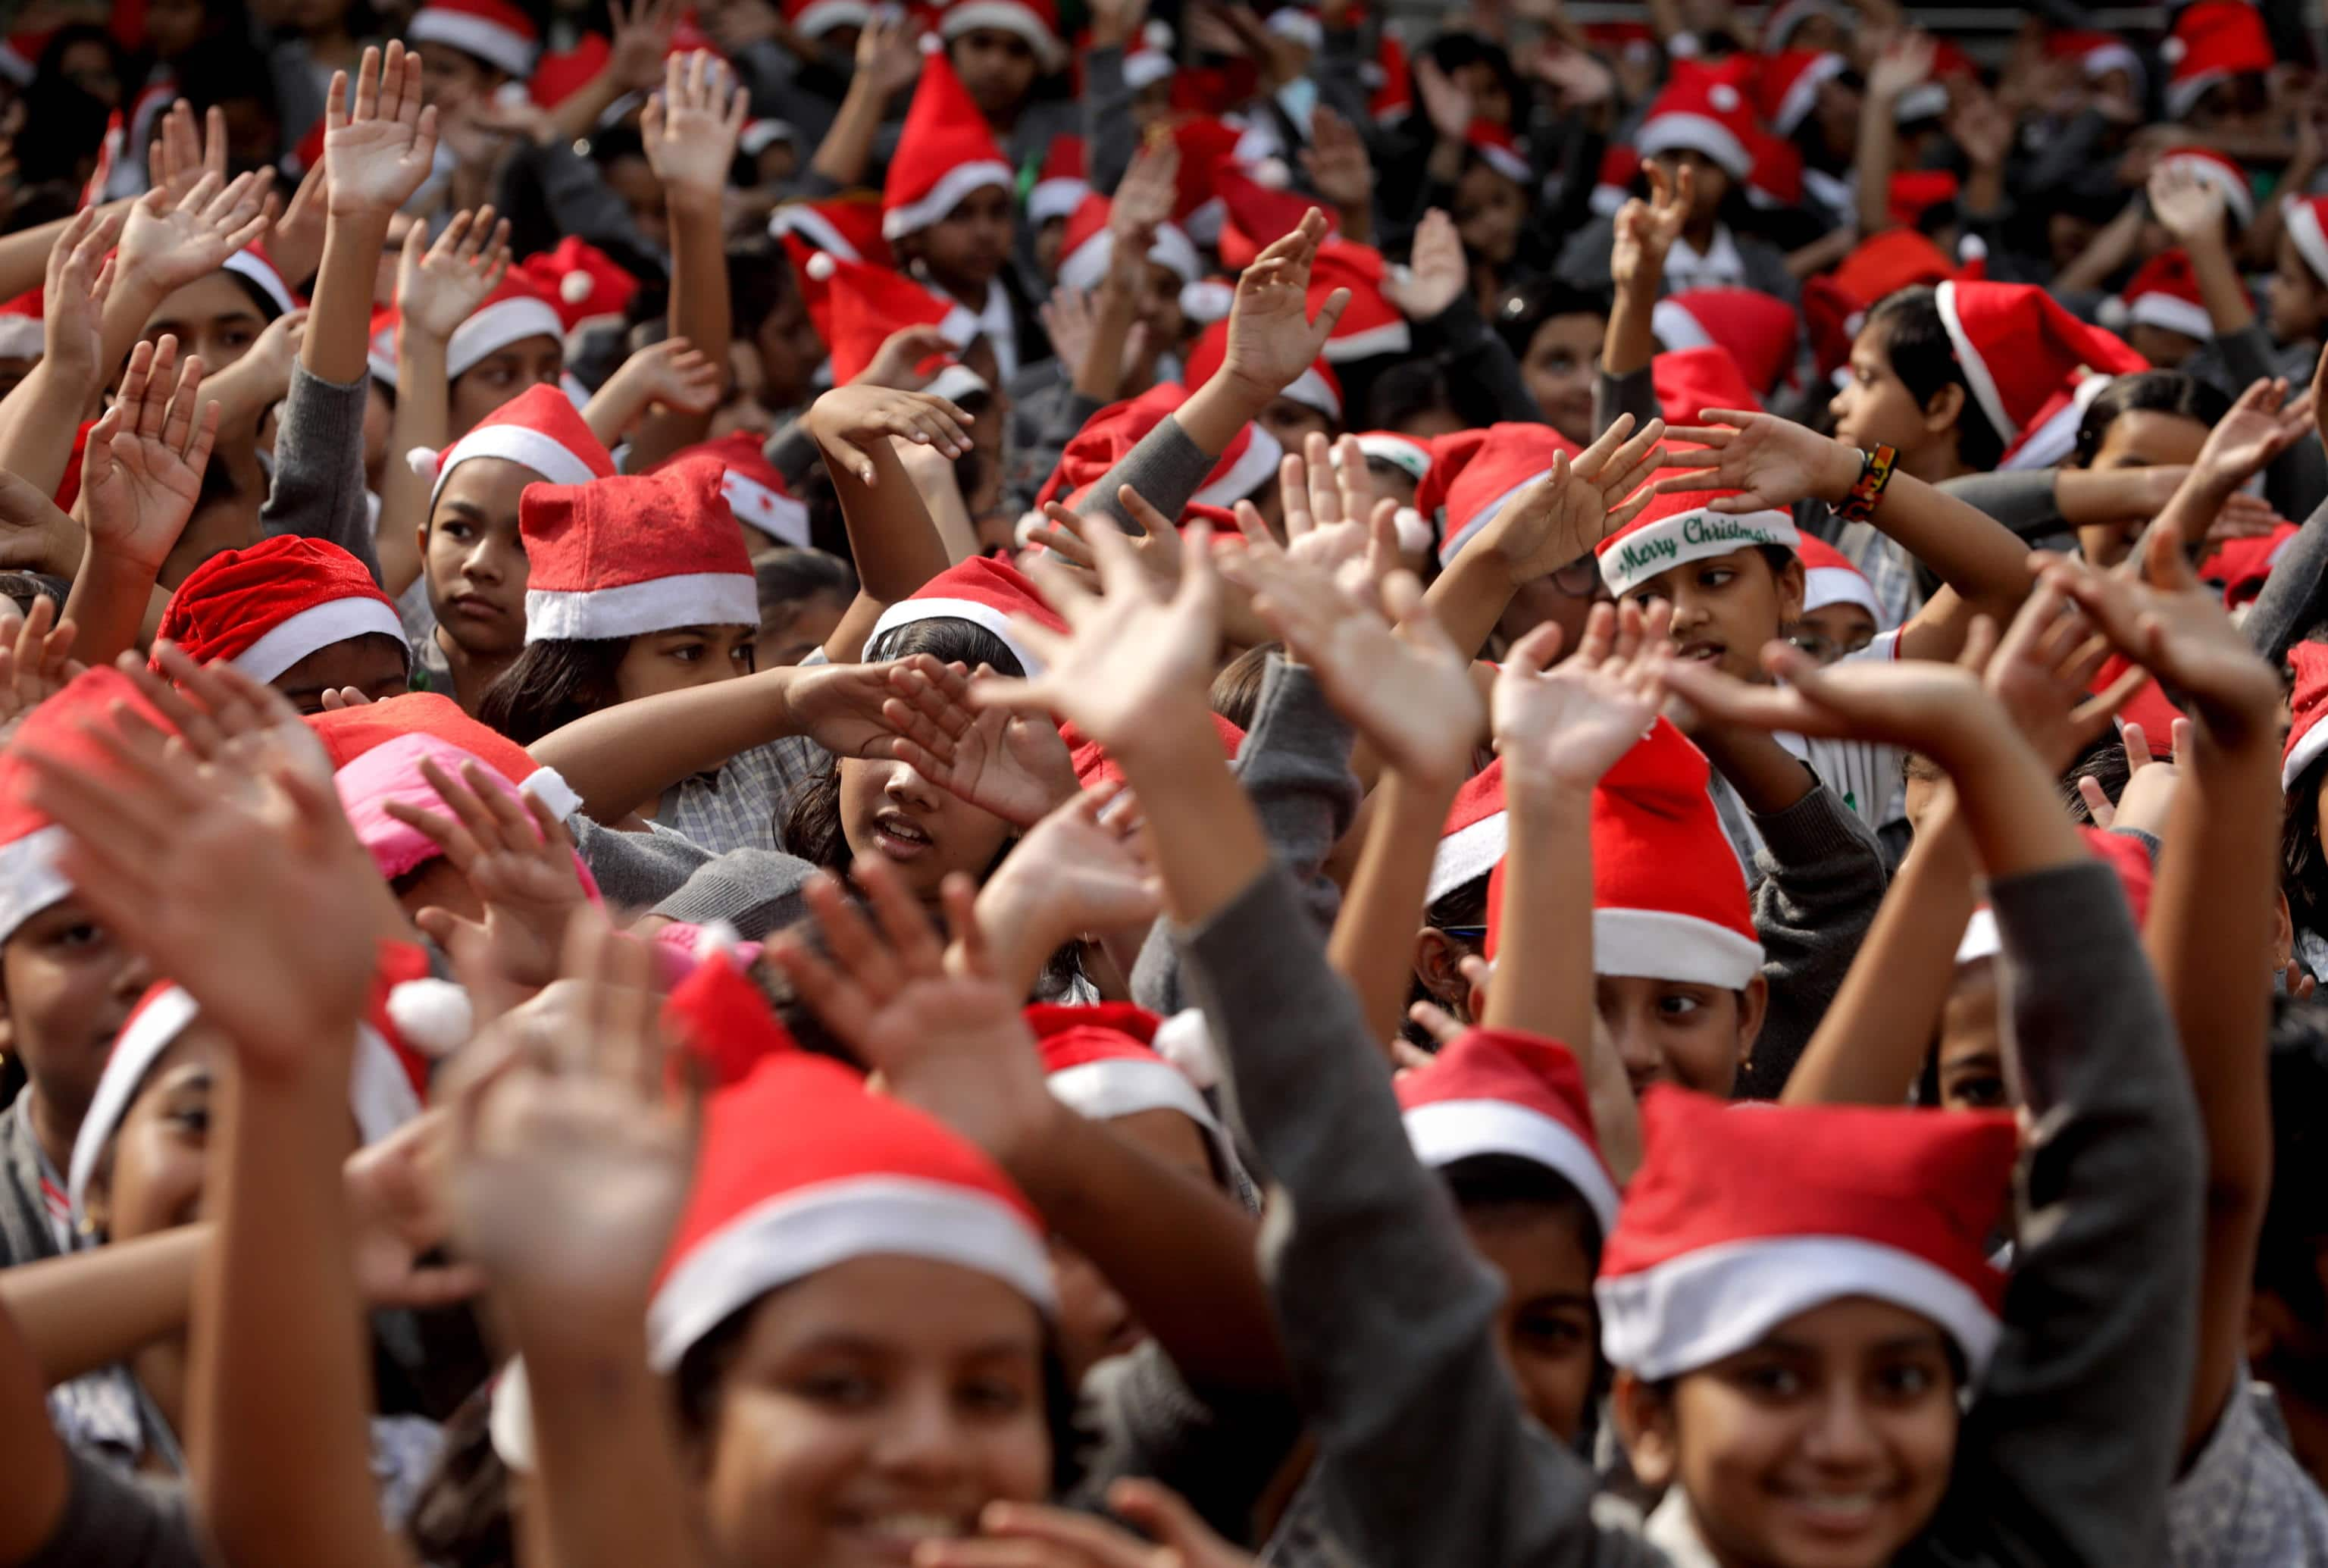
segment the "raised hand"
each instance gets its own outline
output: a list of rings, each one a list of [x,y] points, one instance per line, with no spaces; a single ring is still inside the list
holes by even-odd
[[[1416,60],[1414,74],[1422,97],[1426,117],[1433,131],[1443,141],[1464,143],[1476,111],[1470,93],[1444,72],[1434,60],[1425,57]]]
[[[154,644],[153,658],[160,672],[125,654],[119,665],[176,730],[176,744],[204,768],[203,780],[214,790],[238,790],[254,801],[259,798],[259,782],[278,770],[293,773],[328,789],[334,773],[332,762],[318,736],[280,692],[223,661],[202,666],[175,643],[161,640]]]
[[[1563,110],[1572,113],[1592,108],[1613,99],[1619,88],[1614,71],[1591,52],[1548,41],[1527,60],[1525,68],[1532,76],[1554,89]]]
[[[1306,302],[1311,268],[1328,228],[1323,216],[1313,207],[1295,230],[1269,246],[1239,277],[1229,319],[1228,341],[1221,374],[1263,402],[1274,397],[1314,363],[1350,301],[1349,290],[1337,287],[1311,320]]]
[[[36,596],[30,611],[17,620],[14,638],[0,642],[0,744],[12,737],[19,721],[86,669],[70,657],[77,629],[71,621],[57,623],[54,605],[45,595]]]
[[[230,418],[245,419],[243,429],[255,429],[266,412],[287,395],[310,316],[307,309],[292,310],[270,322],[245,352],[230,365],[210,379],[209,387]]]
[[[1992,702],[1971,667],[1925,660],[1853,660],[1826,667],[1783,642],[1766,644],[1761,661],[1781,685],[1751,684],[1699,662],[1673,661],[1666,667],[1666,683],[1705,720],[1764,731],[1862,740],[1920,751],[1948,762]]]
[[[1385,281],[1384,292],[1396,308],[1413,322],[1431,321],[1446,311],[1469,285],[1469,267],[1456,225],[1446,212],[1434,207],[1427,211],[1413,239],[1408,262],[1403,268],[1393,268]]]
[[[652,954],[643,944],[612,931],[602,914],[586,910],[571,922],[565,940],[555,1016],[539,1016],[534,1003],[498,1019],[470,1048],[483,1065],[455,1094],[447,1193],[459,1249],[483,1271],[499,1307],[536,1331],[603,1331],[635,1336],[692,1178],[699,1118],[693,1103],[665,1089],[668,1047],[659,1029]]]
[[[1060,284],[1038,308],[1040,321],[1062,367],[1078,367],[1083,363],[1095,328],[1092,299],[1088,293]]]
[[[2136,665],[2100,695],[2089,694],[2090,684],[2111,651],[2089,617],[2070,604],[2057,584],[2042,581],[2024,603],[1983,671],[1984,684],[1999,699],[2044,765],[2058,775],[2107,729],[2115,713],[2147,682],[2148,672]]]
[[[1474,546],[1500,565],[1514,587],[1544,577],[1591,553],[1604,539],[1630,522],[1655,493],[1639,487],[1662,465],[1672,461],[1660,443],[1668,431],[1662,419],[1653,419],[1635,433],[1630,415],[1622,415],[1574,460],[1556,455],[1552,472],[1516,494],[1483,529]]]
[[[968,428],[974,419],[950,400],[930,395],[869,385],[851,384],[825,392],[812,404],[803,422],[831,462],[840,464],[869,487],[876,484],[875,468],[865,448],[877,440],[894,437],[935,447],[950,458],[957,458],[972,449]]]
[[[1148,14],[1148,0],[1095,0],[1091,7],[1093,47],[1099,48],[1123,46],[1140,33]]]
[[[2313,427],[2312,393],[2291,401],[2286,380],[2259,380],[2250,385],[2208,434],[2194,466],[2201,473],[2237,487],[2261,472]]]
[[[1080,789],[1068,752],[1056,728],[1038,716],[1010,714],[998,709],[976,709],[968,703],[972,678],[958,667],[942,665],[933,673],[926,667],[903,664],[891,668],[888,680],[898,696],[884,704],[883,717],[897,732],[890,743],[893,755],[934,784],[1022,830],[1032,828]],[[981,665],[976,678],[992,679],[992,669]]]
[[[1949,136],[1964,151],[1972,168],[1978,170],[2001,169],[2011,149],[2014,127],[2014,117],[1988,92],[1968,84],[1946,121]]]
[[[1245,550],[1223,557],[1221,572],[1255,592],[1255,607],[1316,675],[1331,701],[1394,767],[1419,779],[1460,779],[1468,770],[1485,715],[1465,657],[1432,617],[1418,580],[1403,568],[1392,569],[1381,584],[1363,583],[1357,592],[1347,591],[1326,573],[1300,567],[1281,551],[1251,541]]]
[[[465,763],[457,780],[433,761],[424,761],[419,771],[444,804],[450,816],[391,800],[385,803],[390,815],[429,837],[483,905],[483,921],[474,922],[444,908],[423,908],[415,923],[450,954],[470,948],[506,988],[527,993],[556,980],[565,929],[571,917],[588,901],[577,869],[573,840],[553,812],[530,794],[521,803],[493,785],[476,763]]]
[[[1555,624],[1540,624],[1515,644],[1497,680],[1490,704],[1495,746],[1503,759],[1507,789],[1543,786],[1588,791],[1648,731],[1664,699],[1670,607],[1659,603],[1647,614],[1630,602],[1623,606],[1595,605],[1572,656],[1548,670],[1545,663],[1557,653],[1562,633]]]
[[[883,101],[914,85],[924,65],[913,23],[902,16],[889,18],[878,12],[860,32],[854,55],[857,76],[869,82]]]
[[[1896,104],[1901,98],[1929,79],[1936,61],[1935,42],[1927,34],[1910,32],[1888,42],[1866,74],[1868,98],[1887,105]]]
[[[127,215],[106,216],[94,206],[74,215],[49,253],[42,295],[43,369],[64,389],[81,389],[68,395],[77,400],[99,385],[102,377],[102,317],[117,268],[108,254],[120,239]]]
[[[1018,921],[1035,922],[1042,927],[1031,945],[1043,958],[1075,936],[1144,928],[1161,912],[1161,885],[1155,869],[1140,851],[1138,803],[1129,790],[1107,788],[1075,792],[1018,840],[979,891],[977,907],[981,922],[1006,944]]]
[[[158,571],[191,515],[217,433],[219,405],[198,400],[203,371],[199,356],[189,356],[177,371],[175,337],[164,335],[157,343],[139,343],[133,351],[117,399],[90,431],[84,453],[82,488],[89,538],[96,547],[121,559]]]
[[[626,14],[621,0],[611,0],[609,10],[611,38],[606,68],[622,92],[649,91],[662,78],[672,33],[683,10],[683,0],[637,0]]]
[[[222,183],[215,174],[205,173],[180,199],[173,200],[167,188],[158,186],[131,204],[115,258],[116,276],[157,298],[219,269],[230,257],[265,233],[264,198],[272,182],[272,171],[261,171]]]
[[[1371,202],[1375,183],[1373,167],[1363,139],[1350,123],[1331,108],[1321,105],[1311,112],[1310,146],[1302,155],[1302,163],[1319,195],[1341,209],[1363,208]]]
[[[993,1503],[980,1515],[981,1536],[933,1540],[917,1550],[916,1568],[986,1568],[1007,1563],[1013,1568],[1253,1568],[1254,1560],[1213,1534],[1182,1498],[1157,1482],[1125,1479],[1109,1488],[1108,1508],[1150,1535],[1158,1545],[1131,1534],[1106,1520],[1082,1512],[1031,1503]]]
[[[952,352],[953,343],[936,325],[916,324],[899,329],[887,337],[867,365],[846,384],[852,386],[864,386],[919,392],[933,379],[919,369],[927,360]]]
[[[1366,559],[1371,535],[1371,512],[1354,515],[1345,510],[1345,493],[1338,482],[1331,447],[1324,435],[1313,432],[1305,438],[1301,453],[1288,453],[1280,460],[1279,477],[1286,554],[1299,566],[1339,581],[1344,568]],[[1234,512],[1249,541],[1268,541],[1270,537],[1257,508],[1241,502]],[[1378,560],[1373,576],[1380,577],[1396,559],[1394,543],[1388,560]]]
[[[265,243],[268,255],[285,278],[295,286],[313,277],[318,268],[324,246],[328,202],[327,161],[319,158],[305,174],[288,202],[278,211],[270,211]]]
[[[2221,189],[2185,168],[2167,163],[2152,168],[2146,187],[2153,213],[2178,242],[2185,246],[2223,241],[2226,234],[2227,201]]]
[[[58,507],[49,494],[17,475],[0,469],[0,568],[42,571],[70,577],[80,570],[87,536],[81,524]]]
[[[725,189],[748,108],[748,92],[736,82],[725,61],[700,49],[684,58],[674,56],[666,61],[663,89],[649,100],[640,125],[649,164],[657,178],[675,193],[716,202]]]
[[[1619,290],[1654,277],[1661,280],[1666,258],[1685,227],[1692,203],[1694,183],[1694,170],[1684,164],[1675,178],[1669,179],[1661,164],[1646,160],[1642,166],[1651,183],[1651,197],[1647,202],[1637,197],[1628,199],[1616,217],[1610,264],[1612,280]]]
[[[457,211],[433,244],[428,241],[425,225],[416,223],[404,239],[396,279],[400,329],[446,342],[502,281],[511,262],[508,220],[496,221],[494,209],[489,204],[480,210]]]
[[[329,188],[328,211],[334,216],[383,221],[412,196],[431,172],[437,136],[437,110],[423,105],[421,58],[393,41],[385,51],[366,47],[352,92],[345,72],[334,72],[326,100],[324,156]]]
[[[1169,141],[1143,148],[1136,156],[1111,200],[1109,222],[1120,253],[1126,245],[1137,248],[1131,253],[1143,258],[1157,228],[1170,219],[1176,202],[1179,156],[1177,147]]]
[[[887,663],[805,666],[786,688],[786,703],[795,728],[834,755],[872,759],[888,759],[894,733],[884,710],[896,693],[890,681],[898,671],[911,671],[934,681],[946,668],[930,654],[918,653]]]
[[[1733,490],[1741,493],[1706,502],[1706,511],[1730,514],[1789,509],[1796,501],[1813,497],[1834,503],[1845,498],[1857,481],[1862,465],[1858,452],[1793,421],[1751,410],[1705,409],[1712,426],[1672,427],[1666,432],[1675,441],[1697,444],[1703,449],[1670,452],[1663,466],[1689,471],[1658,481],[1656,494]]]
[[[175,100],[159,123],[157,138],[148,146],[148,188],[166,191],[170,204],[182,201],[206,174],[215,174],[222,186],[227,179],[228,142],[222,108],[214,105],[206,111],[202,127],[198,132],[192,107],[184,99]]]
[[[720,368],[683,337],[667,338],[631,354],[591,400],[585,418],[603,437],[625,430],[652,404],[696,414],[707,412],[718,402]]]
[[[373,1306],[427,1310],[468,1300],[483,1288],[483,1273],[470,1263],[430,1264],[420,1262],[448,1240],[451,1227],[441,1169],[451,1130],[449,1113],[438,1108],[424,1113],[380,1141],[357,1150],[343,1166],[353,1263],[363,1300]]]

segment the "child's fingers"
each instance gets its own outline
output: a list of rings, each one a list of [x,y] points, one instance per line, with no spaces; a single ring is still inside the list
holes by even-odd
[[[2121,740],[2128,761],[2129,773],[2139,771],[2154,761],[2144,726],[2138,722],[2129,722],[2121,727]]]
[[[892,862],[880,856],[861,857],[852,867],[852,875],[867,894],[884,938],[906,974],[924,976],[939,972],[943,953],[936,933]]]
[[[1466,1027],[1438,1004],[1426,1000],[1419,1000],[1411,1004],[1408,1012],[1409,1019],[1426,1031],[1437,1045],[1444,1047],[1460,1038],[1466,1030]]]
[[[2107,830],[2114,822],[2115,808],[2098,781],[2089,774],[2077,779],[2077,789],[2095,827]]]

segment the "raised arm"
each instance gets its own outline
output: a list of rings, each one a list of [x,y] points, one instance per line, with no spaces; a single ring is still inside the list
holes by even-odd
[[[634,441],[633,465],[642,471],[709,436],[710,411],[728,378],[726,348],[732,335],[732,312],[724,242],[722,201],[748,105],[746,89],[736,83],[725,61],[705,51],[668,60],[663,90],[649,99],[640,127],[651,167],[666,190],[671,239],[671,285],[667,314],[671,335],[705,347],[717,379],[714,397],[700,408],[673,400],[651,416]]]
[[[119,268],[106,254],[119,238],[127,214],[106,219],[89,209],[70,221],[49,255],[42,296],[43,346],[41,359],[0,404],[0,468],[21,477],[47,495],[54,495],[66,474],[77,426],[94,404],[117,361],[104,358],[101,324]]]
[[[891,446],[893,438],[931,447],[953,460],[971,451],[971,417],[947,399],[859,382],[826,392],[812,406],[803,423],[823,454],[848,532],[860,584],[859,595],[825,649],[837,662],[858,659],[883,608],[909,597],[953,562],[914,482]]]
[[[1614,289],[1613,303],[1604,335],[1601,374],[1614,379],[1650,368],[1657,351],[1652,315],[1662,290],[1665,260],[1689,215],[1694,181],[1693,172],[1685,167],[1676,180],[1669,181],[1661,164],[1643,162],[1653,189],[1650,202],[1629,198],[1616,216],[1610,265]]]

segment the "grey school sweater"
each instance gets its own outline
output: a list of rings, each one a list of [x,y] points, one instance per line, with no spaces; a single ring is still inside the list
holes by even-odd
[[[1494,1340],[1501,1283],[1466,1244],[1450,1196],[1415,1160],[1356,1000],[1331,971],[1288,877],[1273,868],[1202,926],[1182,934],[1192,984],[1225,1055],[1234,1118],[1277,1183],[1263,1255],[1295,1381],[1318,1443],[1323,1509],[1336,1536],[1369,1568],[1670,1568],[1673,1560],[1628,1527],[1594,1519],[1591,1469],[1527,1416]],[[2174,1032],[2109,869],[2086,863],[1999,880],[1989,890],[2003,940],[2003,989],[2031,1125],[2017,1182],[2021,1245],[1998,1350],[1962,1426],[1949,1488],[1931,1525],[1896,1561],[1906,1565],[2121,1565],[2162,1561],[2164,1507],[2192,1366],[2201,1217],[2200,1134]]]
[[[316,539],[336,544],[361,561],[377,585],[381,577],[368,503],[363,466],[362,428],[369,383],[339,384],[313,376],[303,366],[295,364],[289,390],[277,425],[272,483],[259,518],[266,537],[287,534]]]

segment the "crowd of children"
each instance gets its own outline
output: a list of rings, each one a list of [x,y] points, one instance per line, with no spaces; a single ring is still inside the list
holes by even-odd
[[[0,63],[0,1565],[355,1568],[2328,1568],[2328,78],[2302,7],[2178,0],[2141,32],[2093,31],[2066,0],[2010,33],[1926,34],[1891,0],[1648,0],[1637,21],[1575,21],[1554,0],[1433,12],[1336,0],[37,0]]]

